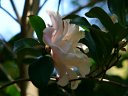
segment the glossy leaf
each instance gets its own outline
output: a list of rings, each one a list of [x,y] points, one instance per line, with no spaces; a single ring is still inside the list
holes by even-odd
[[[91,25],[85,17],[81,17],[77,15],[70,15],[67,17],[63,19],[71,19],[70,23],[72,23],[80,26],[84,29],[86,30],[90,30],[87,28],[91,27]]]
[[[35,86],[41,89],[44,89],[48,84],[49,80],[54,68],[53,65],[52,59],[48,56],[45,56],[38,59],[38,60],[29,66],[29,75],[30,79]]]
[[[44,21],[41,17],[32,15],[30,17],[29,15],[29,20],[31,25],[34,29],[38,38],[38,39],[42,45],[43,43],[44,45],[42,38],[43,34],[43,30],[47,27],[46,26]]]
[[[94,18],[98,18],[100,21],[104,26],[107,30],[112,30],[113,28],[113,23],[111,19],[106,12],[102,9],[98,7],[95,7],[93,8],[88,12],[85,14],[87,17]]]
[[[38,46],[39,44],[40,43],[36,40],[31,38],[25,38],[21,39],[17,41],[14,43],[14,47],[13,51],[16,52],[22,49],[27,48],[31,48],[35,46]]]
[[[64,19],[71,19],[71,23],[77,24],[77,25],[90,27],[91,25],[85,17],[83,17],[76,15],[70,15],[66,18]]]

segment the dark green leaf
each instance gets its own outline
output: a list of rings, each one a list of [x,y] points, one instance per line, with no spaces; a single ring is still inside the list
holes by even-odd
[[[27,48],[31,48],[35,46],[38,46],[39,44],[40,43],[36,40],[31,38],[25,38],[21,39],[15,42],[14,45],[14,50],[13,48],[14,52],[16,52],[22,49]]]
[[[39,49],[35,48],[26,48],[22,49],[17,52],[17,57],[19,58],[17,58],[19,61],[24,63],[24,64],[28,63],[26,64],[30,64],[34,61],[39,57],[42,56],[42,49],[37,48]],[[28,61],[26,63],[26,60],[30,60]]]
[[[44,45],[42,38],[43,34],[43,30],[47,27],[46,26],[44,21],[41,17],[32,15],[28,17],[30,18],[29,19],[30,23],[34,29],[38,38],[38,39],[42,45],[43,43]]]
[[[114,28],[113,32],[109,32],[113,34],[112,35],[114,39],[115,44],[116,44],[120,43],[118,42],[125,38],[128,34],[128,29],[126,28],[125,28],[118,23],[115,23],[113,27]]]
[[[45,57],[42,57],[38,60],[29,66],[29,75],[30,79],[35,86],[41,89],[44,89],[48,84],[48,82],[52,73],[54,68],[53,65],[52,59],[48,56],[43,56]]]
[[[91,18],[98,18],[100,21],[104,26],[107,30],[113,30],[113,23],[111,19],[106,12],[102,9],[98,7],[96,7],[92,8],[89,12],[88,11],[85,15]]]
[[[103,61],[107,59],[105,58],[108,58],[109,54],[110,55],[113,48],[113,40],[110,34],[108,33],[106,33],[100,30],[93,28],[92,27],[90,33],[91,31],[91,35],[96,45],[96,49],[95,52],[96,52],[99,64],[101,63],[101,64],[106,62]]]
[[[83,42],[86,42],[84,43],[88,46],[89,50],[89,56],[95,60],[96,64],[100,64],[101,65],[105,64],[105,62],[106,58],[110,55],[113,47],[113,40],[110,34],[108,33],[106,33],[98,29],[92,27],[91,29],[90,27],[90,32],[88,32],[87,31],[86,36]]]
[[[70,23],[72,23],[80,26],[85,29],[89,28],[90,26],[91,28],[91,25],[85,17],[81,17],[77,15],[70,15],[67,17],[63,19],[71,19]]]
[[[125,9],[127,5],[125,5],[127,0],[108,0],[108,6],[110,11],[118,16],[119,23],[120,23],[124,25],[126,24],[126,9]]]

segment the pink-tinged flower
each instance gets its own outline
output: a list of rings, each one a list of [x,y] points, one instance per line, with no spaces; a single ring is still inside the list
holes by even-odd
[[[77,79],[80,77],[85,77],[90,71],[90,66],[88,62],[88,57],[77,48],[78,47],[83,48],[83,50],[86,46],[84,44],[80,43],[78,43],[80,39],[84,37],[84,32],[79,31],[79,26],[78,26],[74,24],[70,24],[69,21],[70,20],[62,20],[61,16],[57,13],[49,11],[48,13],[52,22],[52,27],[48,27],[44,29],[43,39],[46,45],[50,46],[51,48],[51,55],[53,59],[55,67],[60,77],[59,78],[58,84],[62,86],[64,86],[68,84],[69,82],[69,80],[76,79]],[[71,88],[73,89],[77,88],[78,84],[79,81],[74,81],[72,82],[71,83]],[[79,71],[79,75],[76,71],[76,70]]]

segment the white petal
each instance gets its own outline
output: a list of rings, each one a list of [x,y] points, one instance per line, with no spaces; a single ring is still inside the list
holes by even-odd
[[[53,25],[53,27],[56,31],[56,32],[53,37],[53,42],[54,42],[58,41],[60,37],[63,37],[61,35],[63,31],[63,22],[61,16],[59,14],[52,11],[47,11],[49,15]]]
[[[44,43],[50,46],[54,45],[52,43],[52,35],[54,31],[54,28],[50,27],[46,28],[45,28],[43,32],[43,39]]]

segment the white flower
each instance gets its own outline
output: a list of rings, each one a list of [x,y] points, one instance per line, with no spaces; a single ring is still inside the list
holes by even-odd
[[[79,26],[78,26],[74,24],[70,24],[69,21],[70,20],[62,20],[61,16],[57,13],[49,11],[48,13],[52,22],[52,27],[48,27],[44,29],[43,39],[45,43],[46,44],[51,47],[51,55],[54,61],[55,68],[56,68],[58,73],[60,77],[58,83],[59,85],[64,86],[68,84],[69,82],[69,80],[76,79],[78,79],[79,76],[84,77],[90,72],[90,66],[88,63],[88,57],[76,47],[85,48],[85,45],[81,43],[78,43],[80,39],[84,37],[84,32],[79,31]],[[78,84],[78,81],[75,81],[71,82],[71,84],[72,89],[73,89],[77,88]],[[78,73],[73,70],[76,69],[79,71],[79,75],[78,77]]]

